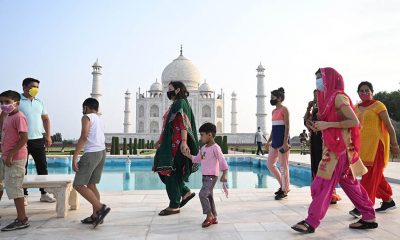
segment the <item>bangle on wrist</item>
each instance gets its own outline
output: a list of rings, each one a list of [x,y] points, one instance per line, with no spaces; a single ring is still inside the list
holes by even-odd
[[[188,140],[186,139],[182,139],[182,142],[186,142]]]

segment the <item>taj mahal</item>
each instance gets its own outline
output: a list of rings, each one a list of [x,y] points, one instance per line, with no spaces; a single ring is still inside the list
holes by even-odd
[[[139,88],[135,95],[136,118],[133,122],[132,116],[132,93],[127,89],[124,94],[125,101],[123,131],[119,133],[106,133],[106,141],[111,143],[111,137],[130,138],[140,138],[157,141],[161,132],[163,120],[163,115],[167,110],[171,103],[167,97],[168,85],[171,81],[180,81],[184,83],[190,93],[188,100],[196,117],[197,128],[206,122],[211,122],[217,126],[217,134],[228,136],[228,143],[235,144],[250,144],[254,142],[254,133],[238,133],[237,102],[237,94],[234,90],[230,96],[231,103],[230,116],[230,131],[227,130],[225,115],[226,96],[223,90],[216,91],[208,81],[202,78],[202,74],[194,63],[183,55],[182,45],[179,56],[166,66],[162,72],[160,82],[157,78],[154,83],[150,85],[148,90],[144,91]],[[257,122],[254,126],[255,132],[259,125],[266,135],[266,116],[265,101],[266,97],[264,85],[265,69],[260,63],[256,70],[257,72],[257,107],[256,112]],[[93,77],[91,97],[96,98],[101,103],[102,94],[101,89],[101,66],[97,59],[93,66]],[[136,130],[135,134],[133,131],[133,123],[135,121]]]
[[[219,133],[224,132],[224,92],[216,93],[209,84],[205,80],[201,85],[201,73],[193,63],[183,55],[182,48],[179,56],[166,66],[162,73],[161,84],[156,80],[150,87],[149,91],[142,93],[139,91],[136,95],[136,119],[137,133],[160,133],[162,126],[162,118],[163,114],[171,104],[166,95],[168,84],[172,81],[180,81],[184,83],[190,93],[188,100],[196,117],[196,122],[199,126],[206,122],[211,122],[215,124]],[[131,132],[129,125],[125,124],[124,134]]]

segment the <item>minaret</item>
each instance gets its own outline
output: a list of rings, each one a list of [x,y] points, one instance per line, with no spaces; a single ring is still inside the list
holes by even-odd
[[[257,124],[256,128],[261,127],[262,132],[266,134],[266,119],[267,113],[266,115],[265,101],[266,97],[264,85],[264,79],[265,75],[264,72],[265,68],[260,64],[256,70],[257,70],[257,76],[256,74],[257,80],[257,96],[256,94],[257,102],[257,114],[256,112],[257,120]]]
[[[101,79],[101,70],[102,66],[98,63],[98,58],[95,63],[94,63],[92,67],[93,69],[92,76],[93,74],[92,90],[91,97],[97,99],[99,102],[99,109],[98,113],[101,114],[101,110],[100,110],[102,107],[101,96],[102,98],[100,81]]]
[[[231,106],[231,133],[237,133],[237,125],[238,127],[237,120],[237,103],[236,105],[237,99],[237,95],[234,91],[231,96],[232,96],[231,101],[232,105]]]
[[[131,112],[131,94],[128,89],[125,93],[125,102],[124,119],[124,134],[132,133]]]

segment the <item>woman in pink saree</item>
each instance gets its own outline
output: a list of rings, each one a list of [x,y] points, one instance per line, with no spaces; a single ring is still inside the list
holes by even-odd
[[[344,91],[344,84],[342,76],[333,68],[320,68],[316,74],[316,82],[318,93],[318,99],[319,111],[318,116],[320,121],[315,122],[312,127],[316,130],[322,131],[323,145],[323,156],[318,168],[317,175],[312,183],[311,189],[312,201],[309,207],[308,216],[305,220],[298,223],[291,228],[297,231],[304,233],[313,233],[320,224],[328,209],[330,202],[332,193],[338,183],[352,202],[361,213],[362,217],[359,221],[349,225],[350,228],[357,229],[370,229],[377,228],[378,224],[375,221],[375,211],[366,191],[357,180],[355,176],[361,176],[367,172],[358,155],[360,142],[359,133],[359,122],[354,111],[354,107],[350,99]]]

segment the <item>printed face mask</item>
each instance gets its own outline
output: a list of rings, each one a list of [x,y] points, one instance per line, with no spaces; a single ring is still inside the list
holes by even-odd
[[[29,91],[29,95],[33,97],[36,97],[37,96],[39,92],[39,88],[35,87],[32,87]]]
[[[15,108],[14,104],[9,104],[5,105],[1,105],[1,110],[8,114],[9,114],[15,110]]]
[[[322,78],[318,78],[316,81],[316,86],[317,90],[321,91],[322,93],[325,89],[325,87],[323,83],[323,79]]]

